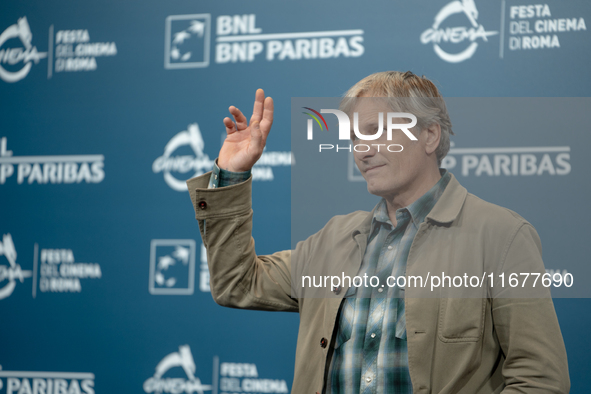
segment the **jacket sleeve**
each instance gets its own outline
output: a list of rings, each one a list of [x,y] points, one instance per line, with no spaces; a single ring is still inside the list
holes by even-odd
[[[569,393],[570,385],[566,351],[549,289],[543,287],[539,277],[536,287],[532,288],[533,278],[527,278],[525,291],[521,286],[523,278],[519,273],[545,273],[541,255],[541,244],[537,232],[527,221],[518,226],[504,252],[504,258],[500,266],[505,276],[505,287],[494,298],[492,307],[494,326],[500,345],[505,356],[503,371],[506,386],[501,393]],[[511,288],[508,284],[508,276],[515,272],[519,278],[519,287]],[[498,280],[495,286],[501,286]]]
[[[188,180],[187,183],[203,242],[207,252],[207,257],[210,273],[210,287],[213,298],[219,305],[236,308],[283,311],[298,311],[298,302],[291,297],[291,251],[282,251],[269,255],[256,256],[255,245],[252,235],[252,204],[251,193],[252,177],[241,183],[221,188],[207,189],[211,171],[201,176]]]

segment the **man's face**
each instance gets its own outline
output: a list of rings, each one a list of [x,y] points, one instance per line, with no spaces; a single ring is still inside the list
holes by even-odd
[[[360,171],[367,182],[368,191],[372,194],[386,198],[391,198],[410,189],[417,180],[426,163],[426,155],[422,138],[418,137],[420,141],[413,141],[400,130],[392,130],[392,140],[387,140],[387,112],[397,112],[387,105],[386,99],[376,99],[363,97],[358,99],[353,111],[358,112],[359,120],[359,131],[363,134],[374,135],[378,129],[380,111],[383,117],[384,130],[381,137],[375,140],[362,140],[356,137],[353,131],[354,123],[353,115],[351,118],[351,134],[356,150],[354,154],[355,161]],[[394,118],[392,123],[409,123],[410,119],[400,119]],[[400,150],[400,144],[403,148],[401,152],[394,152]],[[391,151],[387,151],[389,145]]]

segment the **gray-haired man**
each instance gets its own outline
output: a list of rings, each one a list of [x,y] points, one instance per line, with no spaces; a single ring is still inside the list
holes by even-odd
[[[421,296],[418,289],[396,290],[394,297],[386,297],[382,288],[335,288],[331,298],[294,296],[294,272],[301,273],[319,261],[331,261],[331,271],[349,276],[372,273],[382,280],[391,275],[424,276],[429,272],[469,272],[544,273],[540,241],[534,228],[516,213],[481,200],[467,192],[452,174],[438,167],[447,153],[452,126],[440,93],[430,80],[410,73],[386,72],[369,75],[351,88],[342,104],[345,112],[359,112],[359,132],[372,135],[378,115],[392,110],[391,103],[417,115],[418,125],[412,130],[417,140],[411,141],[399,132],[392,141],[405,147],[401,153],[372,148],[355,151],[355,160],[371,194],[383,197],[372,212],[358,212],[332,218],[322,230],[299,243],[295,249],[257,257],[251,233],[252,222],[250,169],[260,157],[273,121],[273,101],[258,89],[250,123],[236,107],[229,107],[234,119],[223,119],[228,133],[213,172],[187,181],[208,258],[212,295],[218,304],[238,308],[300,312],[293,393],[308,393],[565,393],[570,389],[566,353],[551,298],[543,288],[530,298],[516,298],[502,291],[493,296],[458,298]],[[353,145],[359,143],[356,133],[352,134]]]

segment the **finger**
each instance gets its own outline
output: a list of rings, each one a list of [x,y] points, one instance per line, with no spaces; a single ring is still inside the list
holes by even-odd
[[[260,124],[257,120],[253,123],[251,123],[251,128],[250,126],[251,134],[250,146],[252,149],[252,153],[256,154],[257,156],[261,154],[263,150],[264,146],[264,141],[263,134],[261,130]]]
[[[243,114],[239,109],[233,106],[232,105],[229,109],[229,110],[233,117],[236,123],[236,127],[238,131],[242,130],[247,128],[248,125],[246,117]]]
[[[254,104],[252,117],[251,117],[250,121],[251,125],[254,122],[259,122],[261,121],[264,109],[264,103],[265,97],[263,89],[257,89],[255,96],[255,100]]]
[[[274,113],[274,103],[272,97],[267,97],[264,102],[264,108],[262,118],[260,125],[261,131],[263,135],[263,138],[265,141],[271,129],[273,121]]]
[[[226,128],[226,131],[228,135],[233,133],[237,131],[234,123],[229,117],[227,117],[223,119],[223,122]]]

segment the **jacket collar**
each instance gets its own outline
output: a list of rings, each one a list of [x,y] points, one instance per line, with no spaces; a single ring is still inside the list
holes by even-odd
[[[464,204],[468,192],[458,181],[453,174],[450,173],[451,178],[443,193],[433,208],[427,216],[425,220],[430,220],[439,224],[445,224],[453,222],[458,216]]]
[[[447,224],[453,222],[459,214],[468,193],[466,189],[459,182],[451,172],[450,174],[451,178],[444,191],[433,208],[430,211],[425,220],[430,220],[437,224]],[[377,206],[377,204],[359,224],[353,231],[351,235],[354,237],[361,234],[367,238],[370,231],[372,222]]]
[[[360,234],[364,237],[362,238],[366,240],[369,234],[375,213],[378,205],[376,205],[371,212],[367,212],[365,217],[356,227],[352,232],[351,235],[354,238]]]

